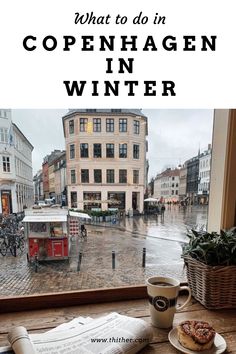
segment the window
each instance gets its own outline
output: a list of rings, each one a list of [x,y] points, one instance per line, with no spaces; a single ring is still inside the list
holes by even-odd
[[[119,183],[127,183],[127,170],[123,169],[119,170]]]
[[[94,158],[101,158],[102,156],[101,144],[94,144],[93,146]]]
[[[106,132],[114,132],[114,119],[106,119]]]
[[[74,159],[75,157],[75,146],[76,145],[72,144],[70,146],[70,159]]]
[[[3,167],[3,172],[10,172],[10,157],[4,156],[2,157]]]
[[[80,157],[83,158],[88,158],[89,156],[89,152],[88,145],[87,143],[83,143],[81,144],[80,145]]]
[[[80,118],[80,132],[87,132],[87,128],[88,120],[87,118]]]
[[[84,192],[83,195],[83,199],[87,201],[87,200],[92,201],[96,200],[101,201],[101,192]]]
[[[178,195],[178,191],[177,189],[175,194]]]
[[[99,118],[94,118],[93,121],[93,132],[101,132],[101,119]]]
[[[73,208],[77,208],[77,192],[71,192],[71,207]]]
[[[74,134],[74,120],[69,120],[69,134]]]
[[[136,120],[134,120],[133,125],[134,130],[134,134],[140,134],[140,122]]]
[[[114,144],[106,144],[106,157],[109,158],[114,158]]]
[[[102,170],[100,169],[95,169],[94,172],[94,183],[102,183]]]
[[[139,145],[135,144],[133,146],[133,158],[135,159],[139,159]]]
[[[127,144],[119,144],[119,157],[122,158],[127,158]]]
[[[107,169],[107,173],[106,171],[107,177],[107,183],[114,183],[114,169]]]
[[[139,182],[139,170],[133,170],[133,184],[138,184]]]
[[[71,184],[75,184],[76,182],[76,173],[74,169],[72,170],[71,171]]]
[[[8,129],[6,128],[0,128],[0,142],[4,143],[8,143]]]
[[[81,169],[81,183],[89,183],[89,170],[87,169]]]
[[[127,132],[127,119],[119,119],[119,132]]]

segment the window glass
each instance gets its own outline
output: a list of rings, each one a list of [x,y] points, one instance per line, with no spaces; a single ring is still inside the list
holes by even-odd
[[[95,144],[93,145],[94,151],[93,150],[94,154],[94,158],[101,158],[102,156],[102,148],[101,144]]]
[[[123,169],[119,170],[119,183],[127,183],[127,171],[126,169]]]
[[[124,144],[119,144],[119,157],[122,158],[127,158],[127,145],[126,143]]]
[[[100,169],[95,169],[94,172],[94,183],[101,183],[102,181],[102,170]]]
[[[71,207],[73,208],[77,208],[77,192],[71,192]]]
[[[6,156],[3,156],[2,158],[3,168],[3,172],[10,172],[10,157]]]
[[[8,143],[8,129],[6,128],[0,128],[0,142],[4,143]]]
[[[114,158],[114,144],[106,144],[106,157],[109,158]]]
[[[89,151],[88,144],[86,143],[81,143],[80,146],[80,157],[83,158],[88,158],[89,156]]]
[[[107,169],[107,183],[114,183],[115,182],[114,179],[114,169]]]
[[[114,119],[109,118],[107,119],[106,120],[106,132],[114,132]]]
[[[134,120],[133,124],[133,128],[134,134],[140,134],[140,122],[136,120]]]
[[[74,134],[74,120],[69,120],[69,134]]]
[[[87,169],[81,169],[81,183],[89,183],[89,170]]]
[[[133,146],[133,158],[135,159],[139,159],[139,145],[135,144]]]
[[[93,132],[101,132],[101,119],[99,118],[94,118],[93,121]]]
[[[133,170],[133,182],[134,184],[138,184],[139,182],[139,170]]]
[[[122,119],[124,118],[120,119],[119,120],[119,132],[127,132],[127,119]]]
[[[80,132],[87,132],[87,128],[88,120],[87,118],[80,118]]]
[[[72,144],[70,146],[70,159],[74,159],[75,157],[75,146],[76,145]]]
[[[74,169],[72,170],[71,171],[71,184],[75,184],[76,182],[76,173]]]

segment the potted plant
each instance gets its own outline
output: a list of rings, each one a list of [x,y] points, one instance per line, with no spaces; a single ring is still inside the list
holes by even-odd
[[[225,308],[236,308],[236,228],[233,228],[227,231],[215,232],[210,233],[203,231],[192,230],[186,234],[189,238],[189,243],[183,246],[183,252],[182,256],[187,268],[187,277],[189,285],[192,291],[193,296],[206,307],[210,309]]]

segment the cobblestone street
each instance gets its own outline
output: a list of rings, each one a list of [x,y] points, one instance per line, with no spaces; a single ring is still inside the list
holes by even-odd
[[[12,256],[0,257],[0,296],[31,294],[66,291],[91,288],[110,287],[137,284],[143,284],[148,276],[155,274],[173,276],[182,280],[186,279],[181,258],[181,243],[186,240],[186,225],[190,227],[206,224],[207,212],[206,207],[189,207],[185,212],[174,206],[166,210],[164,220],[161,221],[160,216],[126,218],[120,224],[113,227],[106,225],[88,225],[88,236],[87,241],[82,241],[77,238],[72,240],[71,249],[71,256],[69,261],[56,261],[40,262],[37,274],[32,266],[27,263],[26,252],[16,258]],[[146,248],[146,267],[142,268],[143,248]],[[116,252],[115,269],[112,269],[112,251]],[[80,251],[82,255],[82,261],[80,267],[78,263]]]

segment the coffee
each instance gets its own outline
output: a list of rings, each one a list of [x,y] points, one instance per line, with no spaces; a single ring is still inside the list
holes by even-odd
[[[175,286],[173,284],[166,282],[157,281],[157,282],[150,283],[153,285],[164,287],[166,287]]]

